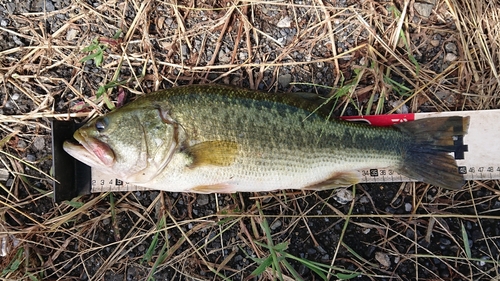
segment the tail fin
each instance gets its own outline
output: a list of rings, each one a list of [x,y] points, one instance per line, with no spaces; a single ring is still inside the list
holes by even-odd
[[[449,189],[457,189],[462,187],[464,183],[463,175],[459,174],[457,165],[454,157],[448,153],[452,152],[459,153],[464,151],[464,147],[461,136],[464,136],[467,132],[469,124],[469,117],[452,116],[450,117],[444,117],[428,118],[395,125],[396,128],[408,135],[412,142],[408,147],[404,155],[403,163],[399,169],[401,173],[413,179]],[[454,140],[454,136],[459,137]]]

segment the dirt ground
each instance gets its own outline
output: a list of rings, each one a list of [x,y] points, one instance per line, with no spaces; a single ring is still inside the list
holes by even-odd
[[[423,1],[325,1],[176,1],[10,0],[0,2],[0,260],[0,280],[277,280],[496,280],[500,270],[500,193],[497,180],[470,181],[460,190],[447,190],[421,183],[361,184],[342,190],[353,196],[352,200],[340,200],[339,190],[195,195],[154,191],[95,193],[59,203],[53,201],[51,169],[52,165],[50,119],[86,121],[152,91],[188,84],[228,84],[270,92],[306,92],[333,99],[333,115],[377,114],[498,109],[499,105],[500,4],[494,1],[427,0]]]

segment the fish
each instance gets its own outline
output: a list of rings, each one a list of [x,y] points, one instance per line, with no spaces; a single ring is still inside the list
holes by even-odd
[[[264,192],[286,189],[319,190],[350,186],[361,181],[359,170],[374,168],[390,168],[414,180],[449,189],[458,189],[464,185],[464,177],[459,173],[456,161],[452,155],[457,149],[453,136],[465,136],[470,122],[468,117],[455,116],[430,118],[397,124],[391,127],[377,127],[330,118],[327,112],[320,111],[312,101],[288,94],[268,93],[229,86],[208,84],[175,87],[143,95],[131,102],[102,116],[97,117],[76,130],[72,140],[65,141],[63,147],[66,152],[78,160],[102,172],[132,184],[152,189],[175,192],[211,193]]]

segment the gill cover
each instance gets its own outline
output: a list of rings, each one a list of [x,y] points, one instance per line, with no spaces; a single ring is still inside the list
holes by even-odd
[[[64,144],[64,149],[74,157],[91,166],[128,182],[139,183],[144,183],[149,181],[162,171],[168,163],[177,146],[176,127],[170,122],[165,122],[163,114],[159,109],[153,106],[143,106],[139,107],[125,106],[106,115],[93,120],[76,131],[74,137],[81,145],[76,145],[68,142]]]

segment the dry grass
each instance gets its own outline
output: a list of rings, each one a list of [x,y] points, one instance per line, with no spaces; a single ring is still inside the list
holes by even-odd
[[[492,1],[438,1],[428,19],[419,15],[412,1],[376,2],[370,0],[344,5],[321,1],[222,1],[213,6],[215,2],[130,1],[106,1],[97,6],[78,0],[59,11],[10,14],[8,26],[0,26],[0,35],[25,42],[0,51],[0,93],[2,108],[0,128],[1,164],[14,177],[11,185],[2,185],[0,195],[0,238],[6,251],[0,259],[0,280],[89,280],[123,280],[129,276],[142,276],[146,279],[245,280],[266,257],[292,254],[301,258],[289,264],[306,278],[304,262],[312,260],[325,264],[324,275],[345,278],[354,271],[360,280],[414,280],[424,278],[436,280],[491,280],[499,274],[500,235],[494,226],[498,223],[500,193],[497,181],[469,182],[463,190],[450,192],[422,184],[403,184],[399,187],[356,186],[357,200],[345,206],[335,203],[335,192],[290,192],[263,194],[211,195],[209,205],[200,205],[193,194],[135,193],[97,194],[58,204],[51,203],[50,157],[32,149],[35,138],[50,135],[48,118],[85,120],[114,106],[123,90],[129,98],[169,86],[190,83],[227,83],[273,91],[314,91],[336,99],[336,114],[357,109],[361,114],[426,111],[478,110],[499,108],[500,6]],[[280,259],[276,268],[269,265],[255,280],[273,280],[280,276],[284,280],[295,280],[292,270]],[[102,64],[97,68],[92,61],[80,62],[88,53],[80,52],[97,38],[104,48]],[[295,34],[280,33],[279,23],[294,28]],[[269,250],[282,242],[293,242],[283,251]],[[399,212],[406,202],[411,205],[411,211]],[[290,73],[292,84],[281,82]],[[119,39],[112,38],[121,29]],[[35,160],[26,157],[35,153]]]

